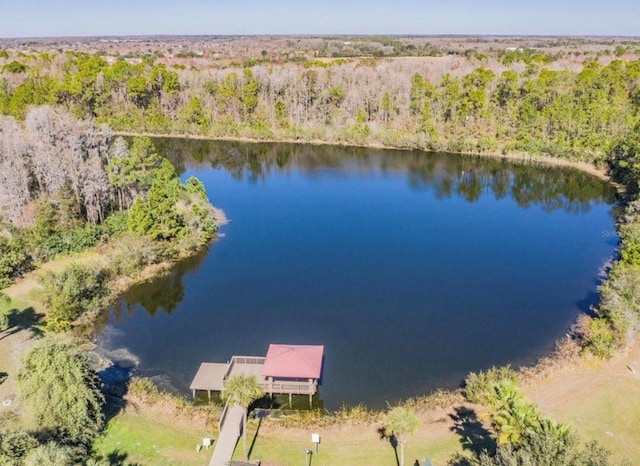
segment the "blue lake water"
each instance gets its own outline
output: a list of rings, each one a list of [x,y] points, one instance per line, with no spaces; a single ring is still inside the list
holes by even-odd
[[[606,182],[574,170],[447,154],[299,145],[157,140],[158,148],[175,163],[184,178],[194,175],[202,179],[213,203],[226,212],[230,222],[220,229],[221,237],[204,253],[177,266],[171,275],[134,288],[107,314],[96,340],[101,352],[168,387],[185,393],[201,361],[224,362],[234,355],[264,355],[269,343],[325,344],[325,365],[321,395],[329,409],[362,403],[379,408],[398,399],[458,386],[468,372],[504,364],[527,365],[553,350],[554,343],[568,331],[578,315],[595,302],[599,270],[612,255],[616,244],[612,215],[615,192]]]

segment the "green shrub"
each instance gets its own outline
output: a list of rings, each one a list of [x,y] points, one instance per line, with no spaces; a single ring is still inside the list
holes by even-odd
[[[160,392],[157,386],[148,378],[134,377],[131,381],[128,386],[128,392],[132,395],[136,397],[144,400],[151,404],[152,404],[160,397]]]
[[[495,387],[508,383],[515,384],[518,380],[518,375],[509,365],[501,367],[493,367],[486,371],[482,371],[478,373],[471,373],[466,377],[464,392],[465,396],[470,402],[492,406],[494,406],[497,400]]]
[[[56,337],[49,337],[42,340],[24,357],[22,367],[18,375],[18,389],[26,411],[26,423],[44,434],[50,439],[62,442],[66,445],[88,447],[103,428],[105,419],[102,410],[104,399],[100,391],[100,382],[95,373],[90,370],[87,353],[75,340]]]
[[[73,449],[69,447],[59,445],[54,442],[49,442],[30,451],[23,462],[24,466],[72,466],[78,464],[74,457],[75,455]]]
[[[4,288],[10,285],[16,277],[25,272],[31,267],[31,259],[23,242],[5,238],[4,236],[0,235],[0,289]]]
[[[70,230],[64,230],[52,232],[43,239],[38,246],[39,252],[40,259],[49,259],[59,255],[66,255],[77,252],[81,252],[97,245],[101,239],[102,231],[100,227],[93,224],[88,223],[82,226],[74,228]]]
[[[111,258],[113,272],[120,275],[130,276],[150,265],[159,263],[171,257],[171,252],[165,243],[157,242],[145,237],[129,233],[123,235],[115,241],[115,252]]]
[[[529,433],[524,439],[523,443],[517,446],[511,445],[500,446],[494,455],[484,450],[478,457],[467,461],[461,458],[459,462],[449,463],[453,465],[480,466],[548,466],[555,465],[578,466],[607,466],[611,464],[610,459],[611,453],[594,442],[581,445],[579,439],[575,434],[558,435],[537,430]]]
[[[3,66],[3,71],[16,74],[19,73],[23,73],[27,71],[28,67],[25,65],[15,60]]]
[[[106,269],[97,267],[73,264],[58,273],[48,272],[40,280],[43,287],[44,302],[49,311],[47,324],[49,329],[56,331],[65,330],[73,322],[83,315],[88,315],[99,312],[103,303],[101,299],[107,295],[106,285],[109,274]]]
[[[624,262],[635,267],[640,267],[640,220],[636,220],[621,226],[620,229],[620,234],[622,238],[621,253],[621,257]]]
[[[22,465],[22,461],[28,452],[37,447],[38,443],[37,439],[27,432],[23,430],[17,430],[0,433],[0,464],[10,466],[17,466]]]
[[[612,357],[617,346],[616,341],[615,334],[608,320],[603,318],[588,318],[588,323],[583,326],[582,335],[583,347],[598,357],[607,359]]]
[[[128,230],[127,223],[127,215],[128,215],[126,211],[119,212],[115,212],[111,214],[107,217],[102,225],[102,230],[104,234],[110,237],[116,236],[120,235],[124,233]]]

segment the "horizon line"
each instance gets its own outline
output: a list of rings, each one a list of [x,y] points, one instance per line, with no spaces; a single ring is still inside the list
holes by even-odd
[[[68,35],[52,36],[48,35],[38,36],[12,36],[0,37],[0,41],[8,40],[87,39],[120,38],[238,38],[253,37],[260,38],[295,37],[314,38],[337,37],[387,37],[410,38],[486,38],[559,38],[582,39],[640,39],[640,35],[583,34],[523,34],[501,33],[436,33],[432,34],[414,33],[263,33],[247,34],[235,33],[231,34],[195,33],[177,34],[173,33],[167,34],[162,33],[142,34],[132,33],[134,34],[118,34]]]

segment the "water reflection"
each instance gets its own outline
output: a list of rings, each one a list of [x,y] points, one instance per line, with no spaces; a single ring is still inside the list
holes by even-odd
[[[139,307],[143,309],[153,318],[160,312],[170,315],[176,310],[185,297],[184,279],[187,275],[195,272],[199,269],[207,255],[209,251],[205,250],[196,255],[178,262],[170,271],[165,274],[135,285],[125,292],[121,298],[111,306],[111,317],[116,324],[125,318],[132,315]],[[109,314],[104,313],[99,320],[96,333],[100,333],[109,321]]]
[[[440,199],[459,196],[472,204],[487,195],[491,195],[497,199],[512,197],[520,207],[540,206],[547,212],[558,210],[579,213],[588,211],[592,201],[612,203],[617,195],[615,189],[604,181],[574,169],[547,166],[532,162],[517,162],[496,158],[427,153],[416,151],[398,151],[377,149],[266,143],[251,144],[225,141],[216,141],[157,139],[155,143],[161,153],[170,159],[181,173],[189,167],[209,166],[214,169],[224,168],[236,179],[254,183],[267,179],[272,173],[289,173],[295,171],[311,173],[319,169],[341,169],[389,172],[406,172],[410,187],[417,191],[432,191]]]

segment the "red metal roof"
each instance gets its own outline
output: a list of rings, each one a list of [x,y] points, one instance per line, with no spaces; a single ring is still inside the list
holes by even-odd
[[[313,379],[319,379],[321,374],[324,346],[318,345],[292,345],[270,344],[262,371],[262,377]]]

